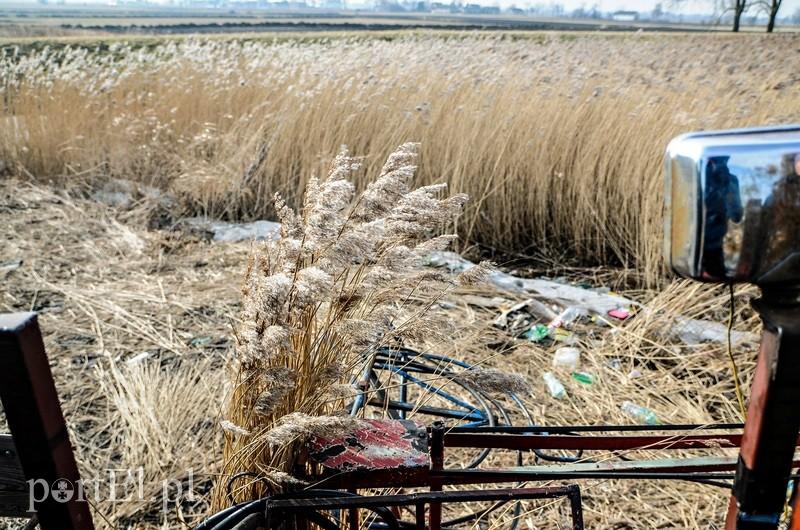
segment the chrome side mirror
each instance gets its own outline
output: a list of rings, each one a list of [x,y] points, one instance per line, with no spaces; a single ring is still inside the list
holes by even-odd
[[[800,125],[786,127],[742,129],[691,133],[679,136],[672,140],[667,148],[665,164],[666,185],[665,196],[665,250],[668,263],[675,272],[688,278],[710,282],[744,282],[762,285],[800,284]]]

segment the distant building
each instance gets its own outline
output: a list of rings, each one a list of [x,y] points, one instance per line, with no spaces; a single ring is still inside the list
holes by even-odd
[[[447,4],[440,2],[430,2],[430,11],[433,13],[450,13],[457,12],[459,7],[454,4]]]
[[[464,13],[469,14],[500,14],[500,8],[497,6],[483,6],[479,4],[467,4],[464,8]]]
[[[639,17],[639,13],[636,11],[629,11],[619,10],[612,13],[612,19],[616,21],[631,22],[638,21]]]

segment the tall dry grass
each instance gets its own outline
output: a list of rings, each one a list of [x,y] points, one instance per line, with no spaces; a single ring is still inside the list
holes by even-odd
[[[170,188],[191,211],[235,219],[275,216],[270,197],[279,191],[293,207],[299,204],[310,176],[323,174],[342,143],[365,158],[363,171],[353,177],[359,189],[377,171],[390,150],[406,141],[420,141],[422,146],[418,184],[444,178],[453,190],[474,197],[457,229],[467,241],[521,254],[554,253],[556,258],[584,264],[613,263],[642,269],[652,283],[660,274],[661,160],[666,141],[679,132],[696,129],[800,121],[795,55],[800,39],[792,35],[539,35],[531,38],[431,34],[410,35],[390,40],[347,38],[314,41],[224,40],[167,41],[148,47],[116,43],[103,53],[75,47],[28,52],[7,46],[0,67],[3,105],[0,111],[0,157],[7,172],[36,179],[123,177]]]

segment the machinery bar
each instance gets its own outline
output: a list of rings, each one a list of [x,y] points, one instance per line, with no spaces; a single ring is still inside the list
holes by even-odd
[[[401,401],[391,400],[383,400],[378,398],[374,398],[369,401],[369,405],[395,410],[430,415],[446,418],[451,418],[461,420],[468,419],[478,421],[486,421],[486,417],[478,411],[470,412],[463,410],[446,409],[441,407],[419,406],[415,404]]]
[[[512,434],[569,434],[579,432],[615,432],[650,431],[682,431],[705,430],[743,430],[743,423],[724,423],[722,424],[693,424],[639,425],[599,425],[565,426],[498,426],[470,427],[466,428],[458,426],[448,428],[447,433],[477,433]]]
[[[313,497],[313,490],[304,491],[305,496],[264,499],[264,509],[269,529],[269,521],[277,516],[278,521],[290,514],[307,518],[313,522],[318,511],[359,510],[370,510],[390,528],[400,528],[400,521],[395,520],[394,512],[388,507],[415,506],[415,530],[439,530],[443,528],[441,520],[431,519],[429,525],[425,525],[425,506],[434,507],[449,503],[494,502],[496,506],[515,501],[566,497],[570,503],[573,530],[584,530],[580,487],[575,484],[565,486],[555,486],[532,488],[516,488],[464,491],[436,491],[407,494],[364,496],[337,494],[328,490],[323,490],[323,495]]]
[[[418,469],[365,471],[334,475],[318,481],[316,487],[336,487],[369,488],[392,487],[401,484],[405,487],[429,487],[434,484],[455,485],[557,480],[594,479],[653,479],[676,480],[699,479],[731,479],[732,475],[728,474],[736,469],[738,459],[731,457],[696,457],[649,460],[591,462],[556,465],[474,469]]]
[[[405,494],[366,496],[353,496],[310,498],[293,498],[271,499],[266,502],[266,509],[303,508],[312,507],[316,509],[346,509],[354,507],[362,508],[392,506],[406,506],[415,505],[421,502],[425,503],[436,502],[444,503],[457,502],[512,501],[521,499],[566,497],[579,491],[578,485],[568,485],[533,488],[517,488],[463,491],[440,491]]]
[[[587,436],[565,435],[554,436],[544,435],[509,435],[458,433],[450,433],[444,435],[445,447],[489,448],[496,449],[531,450],[535,449],[594,450],[668,449],[692,449],[716,447],[740,447],[742,435],[738,434],[721,434],[622,436]]]

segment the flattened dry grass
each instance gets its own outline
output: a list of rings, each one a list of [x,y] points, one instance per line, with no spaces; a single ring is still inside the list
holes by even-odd
[[[0,189],[0,219],[9,229],[2,234],[4,268],[0,269],[0,311],[37,310],[83,477],[100,479],[108,469],[143,468],[146,501],[100,502],[94,511],[97,528],[184,529],[182,521],[196,522],[209,505],[211,486],[220,471],[223,435],[219,426],[231,376],[228,365],[233,349],[231,326],[239,314],[239,288],[251,244],[212,244],[187,233],[146,229],[147,204],[120,211],[48,188],[7,181]],[[598,377],[594,385],[584,385],[557,371],[570,396],[561,402],[548,396],[540,375],[550,367],[555,345],[519,342],[489,325],[498,311],[475,303],[475,296],[518,301],[518,296],[475,285],[448,296],[435,310],[458,325],[449,340],[415,346],[525,377],[533,387],[523,398],[537,423],[555,425],[630,422],[618,407],[626,399],[652,408],[664,422],[718,422],[739,420],[725,345],[712,343],[688,346],[664,335],[679,314],[725,322],[728,296],[722,289],[676,281],[663,291],[623,291],[649,308],[612,332],[581,335],[582,369]],[[720,528],[727,499],[726,493],[697,484],[670,482],[581,481],[587,528]],[[522,529],[563,528],[568,513],[560,503],[525,503]],[[197,499],[175,503],[171,494],[162,513],[161,482],[166,479],[188,484],[188,470],[192,468]],[[759,330],[746,301],[755,294],[752,290],[737,291],[737,331]],[[733,349],[747,388],[755,360],[755,346],[743,342]],[[571,270],[568,279],[615,285],[614,272]],[[488,463],[513,464],[513,456],[497,452]],[[716,454],[720,451],[693,451],[680,454]],[[638,378],[627,377],[634,367],[643,374]],[[19,269],[4,265],[22,258]],[[660,456],[644,450],[631,456]],[[453,454],[453,464],[470,455]]]
[[[74,200],[55,190],[5,181],[0,189],[0,217],[5,228],[0,243],[3,257],[0,272],[0,312],[36,311],[83,479],[91,481],[86,490],[90,500],[100,491],[93,510],[96,528],[170,528],[177,524],[179,509],[189,521],[206,510],[205,494],[209,490],[222,440],[216,425],[227,388],[226,353],[230,345],[230,320],[237,311],[238,297],[234,287],[241,276],[248,247],[222,249],[209,246],[193,236],[147,232],[139,219],[140,209],[121,213],[90,201]],[[191,475],[197,499],[175,501],[178,482],[187,490]],[[143,479],[143,500],[138,499],[137,485],[125,484],[128,471]],[[162,513],[164,480],[173,481],[167,493],[166,512]],[[111,473],[116,481],[117,502],[109,498]]]

